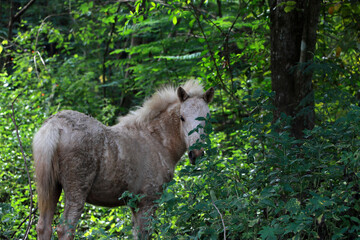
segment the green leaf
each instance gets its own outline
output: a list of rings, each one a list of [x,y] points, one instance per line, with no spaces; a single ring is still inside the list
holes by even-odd
[[[176,25],[177,23],[177,17],[175,16],[174,15],[172,19],[173,25]]]
[[[198,117],[194,120],[202,121],[206,121],[206,118],[204,117]]]
[[[171,192],[164,192],[162,198],[162,199],[164,202],[168,202],[174,199],[175,199],[175,195]]]
[[[217,200],[214,190],[210,190],[210,194],[211,198],[212,201],[216,201]]]
[[[294,198],[290,199],[287,203],[286,202],[285,209],[288,211],[293,215],[297,213],[300,209],[300,203],[298,199]]]
[[[286,6],[284,9],[285,12],[288,13],[295,9],[295,7],[293,6]]]
[[[350,217],[351,220],[359,224],[360,224],[360,222],[359,218],[355,217],[351,216],[353,217]]]
[[[286,4],[288,6],[292,6],[296,5],[296,1],[287,1]]]
[[[267,226],[266,227],[262,227],[264,228],[259,232],[261,239],[266,240],[275,240],[277,239],[275,233],[275,229],[271,227]]]

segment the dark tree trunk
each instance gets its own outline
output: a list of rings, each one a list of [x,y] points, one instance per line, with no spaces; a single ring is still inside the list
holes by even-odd
[[[276,94],[275,103],[274,119],[279,119],[281,112],[293,117],[291,133],[295,138],[303,138],[303,129],[313,129],[315,117],[314,108],[314,96],[312,82],[312,72],[307,69],[313,58],[316,40],[316,33],[321,4],[321,0],[297,0],[293,10],[289,5],[285,12],[286,0],[269,0],[270,9],[271,49],[271,67],[272,89]]]

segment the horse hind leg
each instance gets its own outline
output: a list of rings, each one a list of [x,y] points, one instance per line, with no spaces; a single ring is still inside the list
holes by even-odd
[[[38,197],[39,199],[39,210],[40,214],[36,230],[38,235],[38,240],[49,240],[51,239],[52,231],[52,227],[51,227],[53,220],[54,215],[59,198],[61,193],[61,186],[59,185],[52,189],[47,197],[39,195]]]
[[[62,185],[65,195],[65,206],[61,221],[57,228],[58,238],[61,240],[69,240],[73,239],[75,234],[76,226],[81,216],[84,206],[87,197],[91,189],[94,180],[96,175],[94,163],[90,161],[86,164],[86,170],[82,165],[84,161],[82,158],[72,157],[71,161],[67,161],[68,171],[63,171],[62,178]]]
[[[53,121],[50,121],[43,125],[35,135],[33,141],[33,154],[37,186],[38,200],[38,206],[40,215],[37,227],[38,239],[42,239],[47,240],[51,238],[52,231],[51,226],[56,207],[61,191],[61,187],[58,181],[58,159],[56,154],[60,136],[59,131],[60,131],[57,123]]]

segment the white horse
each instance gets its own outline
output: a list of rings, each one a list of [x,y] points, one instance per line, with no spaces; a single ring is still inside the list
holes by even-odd
[[[205,92],[198,82],[192,80],[177,89],[169,87],[158,91],[139,108],[126,116],[121,117],[118,124],[108,127],[91,117],[75,111],[62,111],[46,120],[35,136],[33,142],[33,152],[37,185],[38,205],[40,215],[37,227],[38,239],[50,239],[52,234],[52,222],[56,206],[63,189],[65,194],[65,207],[62,220],[57,228],[58,238],[62,240],[74,238],[75,229],[86,202],[96,205],[111,207],[125,205],[127,200],[119,199],[126,190],[133,194],[145,196],[137,203],[137,212],[132,208],[133,218],[133,233],[135,238],[148,238],[146,218],[155,212],[154,201],[160,197],[163,184],[170,181],[173,177],[175,166],[187,149],[201,139],[202,129],[189,135],[189,132],[200,124],[205,125],[204,121],[197,121],[197,117],[206,117],[209,113],[208,103],[212,101],[215,89],[211,88]],[[189,157],[192,163],[203,153],[202,149],[189,150]]]

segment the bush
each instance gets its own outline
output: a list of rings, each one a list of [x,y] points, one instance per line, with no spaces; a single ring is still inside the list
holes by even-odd
[[[360,108],[353,106],[344,116],[333,122],[325,122],[306,132],[305,140],[295,140],[285,131],[278,132],[279,125],[284,126],[292,119],[283,119],[271,125],[272,117],[248,118],[243,128],[229,134],[222,132],[211,135],[212,144],[207,146],[210,153],[194,167],[185,162],[178,167],[176,177],[166,188],[159,203],[158,218],[152,222],[157,236],[161,239],[222,239],[225,234],[227,239],[252,239],[256,238],[267,239],[357,239],[360,235],[360,194],[359,190],[360,144]]]

